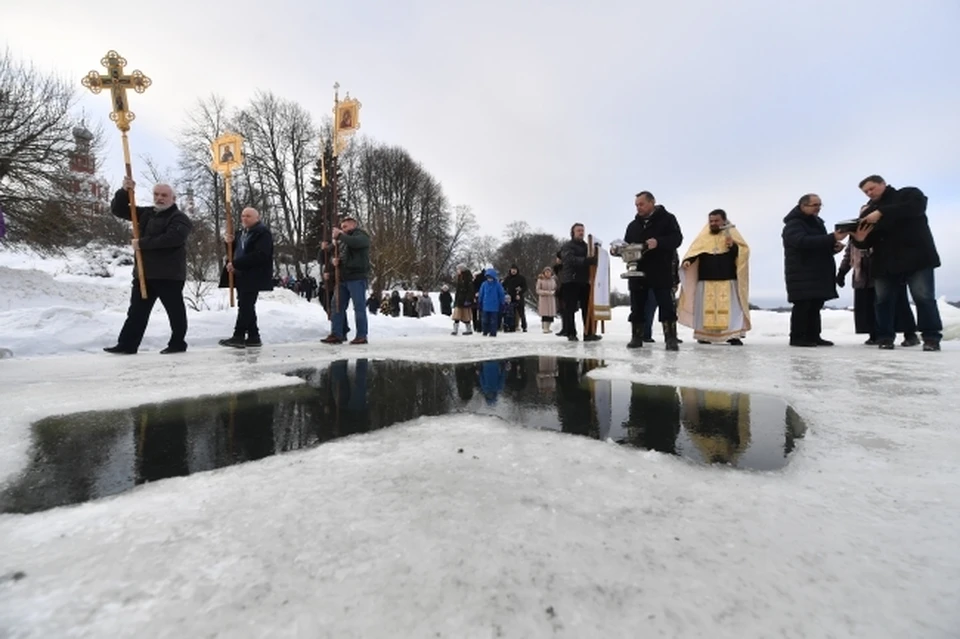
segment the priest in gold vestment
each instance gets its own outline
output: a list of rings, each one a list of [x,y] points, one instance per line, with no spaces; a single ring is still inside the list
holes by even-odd
[[[726,342],[733,345],[742,345],[741,339],[751,327],[748,302],[749,284],[749,247],[740,234],[728,221],[726,212],[718,208],[708,215],[708,224],[694,240],[683,259],[681,266],[682,291],[678,305],[678,323],[694,329],[694,337],[700,343],[715,343]]]

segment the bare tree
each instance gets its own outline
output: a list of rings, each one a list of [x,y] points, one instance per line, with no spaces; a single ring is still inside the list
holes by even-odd
[[[499,247],[493,262],[495,267],[501,275],[505,275],[507,271],[512,265],[516,265],[520,273],[528,279],[528,301],[535,302],[533,279],[544,267],[553,265],[555,255],[562,243],[561,239],[541,231],[516,235]],[[530,228],[525,222],[515,222],[507,228],[513,227],[514,234],[519,228]]]
[[[72,148],[70,111],[76,100],[76,93],[71,85],[54,76],[45,74],[32,66],[14,60],[6,49],[0,56],[0,204],[6,212],[11,238],[20,239],[42,246],[56,246],[69,236],[71,223],[66,206],[65,186],[69,154]]]
[[[207,98],[198,100],[195,105],[187,114],[179,136],[179,180],[185,187],[193,190],[196,203],[196,217],[208,221],[214,230],[224,229],[224,190],[222,178],[212,167],[211,147],[214,140],[229,130],[230,122],[226,100],[220,96],[213,94]],[[211,247],[219,261],[224,261],[225,249],[222,242],[217,242]],[[233,186],[247,186],[244,175],[238,175]],[[239,193],[248,198],[256,190],[240,188]]]
[[[270,92],[258,92],[249,104],[237,114],[236,125],[244,136],[248,150],[246,171],[252,173],[252,180],[273,213],[270,219],[277,242],[276,253],[285,254],[292,260],[298,278],[303,276],[303,265],[311,259],[304,247],[307,233],[308,185],[307,173],[317,159],[319,150],[318,133],[309,113],[297,103],[282,99]]]

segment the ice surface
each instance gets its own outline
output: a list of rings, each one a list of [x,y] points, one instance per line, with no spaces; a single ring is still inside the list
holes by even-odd
[[[46,416],[301,382],[284,373],[344,357],[366,356],[436,361],[464,361],[538,354],[600,357],[608,365],[593,376],[779,395],[793,404],[810,427],[788,467],[777,472],[731,473],[584,438],[519,429],[496,419],[466,416],[434,418],[209,473],[159,482],[101,501],[29,515],[0,515],[0,628],[11,637],[221,636],[226,637],[541,637],[956,637],[960,624],[960,468],[960,430],[953,415],[960,389],[957,343],[946,342],[942,354],[902,348],[888,353],[859,345],[849,312],[824,313],[825,337],[839,341],[833,349],[792,349],[786,346],[787,315],[755,313],[756,328],[742,348],[695,345],[687,332],[680,353],[666,353],[661,343],[632,352],[624,348],[628,329],[619,310],[599,344],[572,343],[533,331],[490,338],[451,336],[445,319],[372,318],[370,346],[323,347],[315,340],[328,332],[320,308],[280,297],[262,312],[266,346],[258,353],[205,347],[232,327],[232,310],[191,314],[191,350],[182,356],[82,354],[116,334],[123,309],[99,310],[72,300],[60,305],[91,323],[49,350],[38,346],[66,327],[53,308],[32,330],[0,312],[0,346],[13,346],[16,357],[0,361],[0,482],[19,473],[29,452],[29,423]],[[150,352],[165,340],[164,317],[152,318]],[[949,330],[956,330],[958,315],[944,307]]]

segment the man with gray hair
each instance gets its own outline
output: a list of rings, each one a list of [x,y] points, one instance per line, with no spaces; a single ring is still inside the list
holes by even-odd
[[[232,242],[234,247],[232,262],[228,262],[221,277],[220,288],[228,287],[228,273],[233,273],[236,281],[238,311],[233,334],[230,338],[220,340],[219,345],[237,348],[258,347],[262,345],[255,307],[260,291],[273,291],[273,268],[274,246],[272,233],[261,220],[258,210],[248,206],[241,211],[241,229],[236,232],[234,237],[225,237],[226,242]]]
[[[138,350],[148,323],[150,313],[158,298],[167,312],[171,330],[171,338],[161,354],[181,353],[186,351],[187,316],[183,298],[183,290],[186,278],[186,241],[192,229],[192,222],[176,205],[176,196],[169,184],[157,184],[153,189],[154,206],[137,208],[140,239],[132,241],[134,251],[140,249],[146,283],[147,299],[142,299],[134,263],[130,303],[126,319],[115,346],[104,348],[106,352],[114,354],[135,354]],[[111,214],[122,219],[131,220],[128,191],[135,188],[135,181],[124,177],[123,188],[117,191],[111,203]]]

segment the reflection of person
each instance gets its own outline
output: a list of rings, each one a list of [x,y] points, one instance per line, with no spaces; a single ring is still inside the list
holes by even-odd
[[[503,391],[505,386],[505,371],[503,362],[499,361],[490,360],[480,363],[479,384],[486,403],[491,405],[495,404],[499,393]]]
[[[680,428],[680,413],[681,407],[676,388],[671,386],[651,386],[640,384],[631,384],[632,389],[626,426],[628,437],[628,442],[632,445],[669,454],[677,454],[676,441]]]
[[[219,341],[220,345],[240,348],[247,347],[258,347],[262,345],[256,314],[256,304],[260,291],[273,291],[273,239],[271,231],[260,221],[260,214],[255,208],[247,207],[241,213],[241,228],[233,238],[228,239],[234,243],[233,261],[227,263],[225,270],[235,274],[235,284],[238,294],[238,313],[232,337]],[[221,278],[221,288],[227,285],[226,278]]]
[[[221,146],[221,156],[220,161],[223,163],[228,163],[234,161],[234,155],[232,151],[231,146],[226,144]]]
[[[462,401],[466,402],[472,399],[473,395],[473,390],[476,383],[476,372],[473,364],[457,364],[455,367],[455,379],[458,395]]]
[[[147,298],[143,299],[139,288],[136,263],[133,268],[133,281],[127,317],[115,346],[104,348],[106,352],[114,354],[135,354],[139,348],[154,304],[159,299],[167,313],[171,328],[171,336],[167,346],[160,354],[182,353],[186,351],[187,316],[183,298],[183,290],[186,278],[186,243],[193,226],[190,218],[177,208],[175,192],[168,184],[156,184],[153,190],[154,206],[137,208],[140,238],[132,241],[135,251],[140,250],[146,284]],[[118,218],[131,220],[128,191],[135,188],[135,181],[124,177],[123,188],[116,193],[111,203],[111,213]]]
[[[347,129],[352,128],[353,124],[352,112],[350,108],[343,108],[341,111],[341,117],[339,127],[341,129]]]
[[[330,380],[332,393],[338,408],[335,412],[335,416],[340,419],[337,425],[337,433],[341,436],[365,432],[371,429],[370,407],[368,401],[368,376],[369,360],[364,358],[356,360],[353,384],[350,383],[347,360],[340,360],[333,362],[330,366]]]
[[[740,338],[751,328],[748,301],[749,282],[748,271],[749,247],[736,228],[723,229],[727,224],[727,213],[720,208],[708,213],[708,224],[697,236],[686,253],[681,266],[684,272],[679,308],[679,323],[694,329],[694,337],[701,343],[727,342],[733,345],[742,345]]]
[[[739,457],[749,446],[751,441],[749,396],[715,391],[708,391],[683,387],[680,391],[682,399],[684,419],[684,426],[693,444],[700,452],[705,463],[723,463],[735,465]]]
[[[591,400],[590,390],[583,385],[583,373],[581,369],[582,361],[568,358],[564,358],[557,361],[556,366],[557,374],[555,384],[558,415],[561,427],[561,432],[586,436],[590,436],[593,431],[597,430],[597,418],[594,404]]]
[[[183,403],[174,403],[161,409],[154,407],[145,407],[134,412],[135,416],[134,423],[139,425],[134,431],[135,443],[137,448],[135,484],[140,484],[178,476],[190,475],[189,459],[188,426]]]
[[[275,454],[276,450],[274,435],[274,405],[266,401],[262,403],[258,401],[256,392],[238,394],[235,405],[228,406],[226,413],[221,413],[221,420],[226,424],[232,424],[233,439],[233,454],[236,462],[257,460]]]

